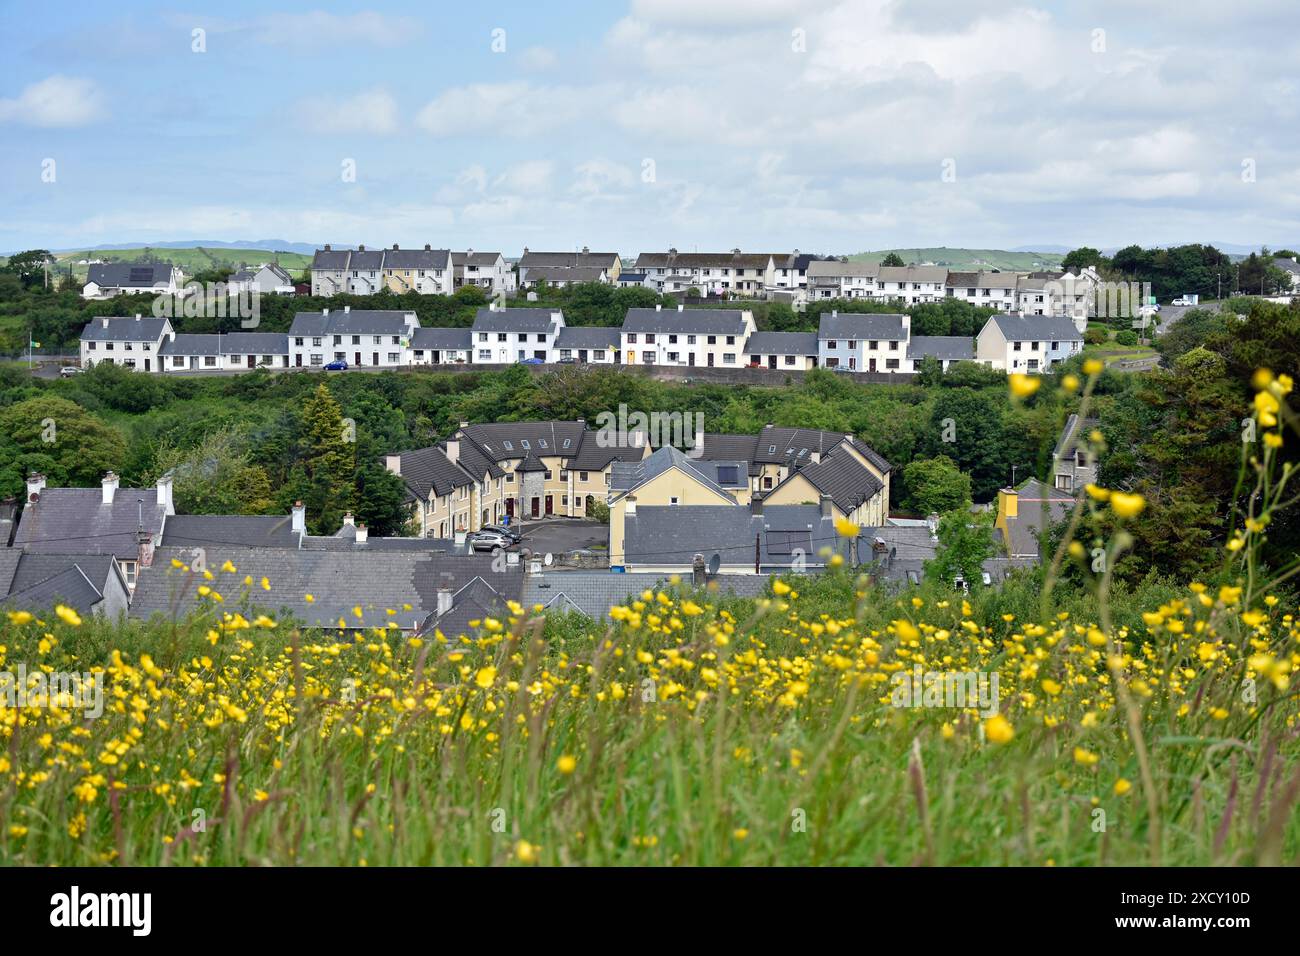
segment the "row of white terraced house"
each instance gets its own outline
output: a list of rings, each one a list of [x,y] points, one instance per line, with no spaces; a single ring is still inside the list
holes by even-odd
[[[855,372],[914,373],[930,358],[946,369],[954,362],[975,361],[1006,371],[1042,371],[1082,350],[1084,318],[999,314],[991,316],[976,338],[913,335],[907,314],[832,312],[821,314],[818,332],[759,332],[749,310],[630,308],[621,327],[568,327],[562,311],[540,308],[481,307],[469,328],[422,328],[414,311],[340,309],[297,314],[288,333],[246,332],[204,334],[176,334],[168,318],[136,317],[96,317],[83,330],[80,356],[83,367],[106,362],[149,372],[231,371],[258,368],[321,368],[329,366],[396,368],[424,365],[613,364],[687,368],[763,368],[780,371],[802,371],[819,367]]]

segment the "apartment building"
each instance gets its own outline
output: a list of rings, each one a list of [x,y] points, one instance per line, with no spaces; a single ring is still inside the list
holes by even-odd
[[[726,309],[686,309],[680,305],[675,311],[661,307],[628,309],[620,332],[621,350],[625,365],[693,366],[735,368],[745,364],[745,343],[756,327],[752,312]]]

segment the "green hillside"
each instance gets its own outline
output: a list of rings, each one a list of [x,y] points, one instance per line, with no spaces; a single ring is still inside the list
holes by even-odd
[[[85,279],[89,266],[79,263],[84,259],[118,262],[151,258],[175,264],[188,276],[214,268],[237,268],[245,264],[252,265],[275,260],[295,277],[311,263],[311,256],[290,252],[277,252],[273,250],[193,247],[183,248],[139,247],[103,250],[60,252],[55,254],[60,264],[59,272],[64,275],[69,265],[77,279]]]
[[[850,261],[879,262],[891,253],[896,253],[908,264],[932,264],[946,267],[958,271],[976,271],[982,269],[996,269],[1008,271],[1035,271],[1059,268],[1063,255],[1058,253],[1015,252],[1006,250],[939,247],[924,248],[901,248],[862,252],[849,256]]]

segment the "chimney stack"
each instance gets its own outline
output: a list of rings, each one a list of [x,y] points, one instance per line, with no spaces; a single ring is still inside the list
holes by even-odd
[[[657,312],[661,312],[662,310],[662,304],[660,303],[656,303],[655,310]]]
[[[684,303],[679,303],[677,306],[677,310],[680,314],[680,312],[684,312]]]
[[[385,457],[386,470],[395,475],[400,477],[401,473],[401,454],[387,454]]]
[[[751,514],[760,516],[763,512],[763,503],[764,495],[760,492],[754,492],[751,497],[750,506]]]
[[[350,305],[345,305],[344,308],[344,313],[349,315],[350,311]]]
[[[102,503],[106,505],[111,505],[114,500],[115,493],[119,485],[119,478],[113,471],[107,472],[102,480]]]
[[[446,444],[445,455],[452,464],[457,464],[459,457],[459,446],[460,442],[458,438],[447,439]]]
[[[46,478],[41,472],[33,472],[28,478],[26,484],[27,500],[31,501],[33,495],[39,495],[43,490],[46,485]]]
[[[700,587],[704,586],[706,582],[705,560],[702,554],[696,553],[693,558],[692,567],[692,581],[695,586]]]
[[[636,516],[636,511],[637,499],[635,495],[629,495],[626,499],[625,516]]]
[[[175,513],[173,498],[173,474],[169,472],[158,478],[156,485],[158,506],[163,507],[165,515],[171,515]]]
[[[293,532],[299,535],[304,535],[306,531],[305,524],[305,504],[300,500],[295,502],[292,508],[292,520],[291,527]]]
[[[833,516],[833,502],[831,496],[823,494],[820,498],[820,513],[823,518],[829,518]]]
[[[342,521],[344,527],[354,526],[355,522],[353,513],[349,511],[343,517]]]
[[[453,593],[451,587],[439,587],[437,591],[436,602],[436,613],[439,618],[451,610]]]
[[[357,544],[365,544],[368,540],[368,529],[364,523],[359,523],[356,525],[355,536],[355,540]]]

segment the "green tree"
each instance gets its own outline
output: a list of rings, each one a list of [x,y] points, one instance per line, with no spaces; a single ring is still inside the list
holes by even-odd
[[[399,536],[410,532],[409,524],[411,515],[407,502],[406,487],[400,478],[376,464],[362,466],[357,475],[355,512],[357,520],[366,524],[369,533],[378,536]]]
[[[890,252],[882,259],[880,265],[888,267],[904,267],[906,264],[902,258],[895,252]]]
[[[271,507],[270,481],[263,468],[250,462],[245,439],[231,426],[207,433],[197,446],[186,448],[176,447],[166,442],[158,449],[149,481],[154,482],[163,474],[170,472],[173,477],[173,496],[178,512],[193,514],[262,514]]]
[[[992,511],[973,514],[962,508],[944,515],[940,520],[937,531],[938,547],[936,557],[923,563],[926,580],[950,589],[959,575],[974,591],[982,587],[982,564],[994,555],[995,549],[992,527]]]
[[[1073,250],[1064,257],[1061,264],[1064,269],[1083,268],[1091,267],[1100,271],[1111,263],[1098,249],[1084,246]]]
[[[21,252],[9,257],[8,261],[4,268],[19,277],[23,285],[27,287],[43,284],[46,264],[52,261],[53,257],[49,250],[35,249]]]
[[[971,477],[962,472],[948,456],[939,456],[934,458],[920,459],[907,463],[903,469],[903,482],[907,490],[907,501],[912,511],[921,515],[944,514],[954,510],[967,508],[971,500]]]
[[[0,411],[0,432],[17,448],[17,458],[11,463],[20,476],[38,470],[46,474],[49,485],[94,486],[106,471],[121,469],[127,446],[122,434],[76,403],[54,395],[43,395],[18,402]]]

